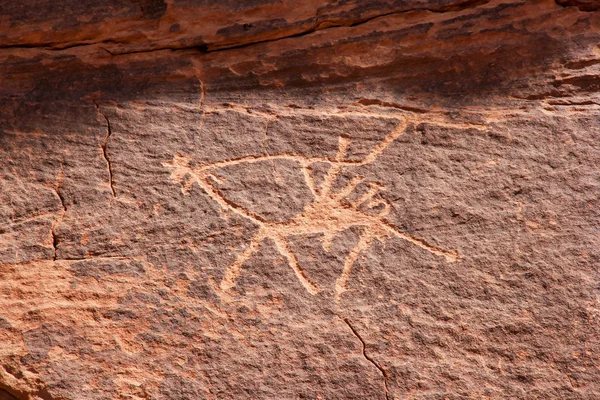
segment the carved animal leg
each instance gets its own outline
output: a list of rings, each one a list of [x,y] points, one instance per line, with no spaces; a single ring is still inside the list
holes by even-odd
[[[342,293],[347,290],[346,287],[351,270],[361,252],[367,249],[375,236],[371,230],[369,229],[362,233],[357,244],[354,247],[345,260],[343,269],[335,284],[335,295],[336,301],[339,301]]]
[[[394,235],[436,255],[445,257],[446,261],[451,263],[458,261],[460,257],[458,251],[454,250],[448,251],[428,243],[424,240],[410,235],[390,225],[384,225],[386,230]]]
[[[221,290],[226,291],[232,288],[236,285],[235,281],[240,274],[241,273],[241,269],[245,261],[246,261],[257,251],[260,244],[264,239],[264,234],[262,228],[251,240],[251,242],[247,249],[238,256],[234,263],[230,265],[227,269],[224,277],[220,284]]]
[[[331,231],[326,231],[323,233],[322,244],[323,249],[327,252],[330,252],[333,241],[337,232],[333,230]]]
[[[338,151],[336,155],[336,161],[343,161],[345,157],[347,154],[348,148],[350,144],[350,139],[346,137],[342,136],[341,135],[338,139]]]
[[[277,247],[279,252],[286,257],[288,262],[290,266],[293,270],[300,282],[304,287],[310,294],[315,295],[319,292],[318,288],[311,282],[309,280],[302,269],[300,267],[297,259],[295,255],[289,248],[286,239],[280,236],[275,235],[275,236],[270,237],[275,243]]]
[[[304,177],[305,182],[313,195],[316,199],[317,195],[317,191],[315,183],[314,178],[312,175],[309,162],[305,160],[303,160],[299,163],[301,163],[302,172]]]

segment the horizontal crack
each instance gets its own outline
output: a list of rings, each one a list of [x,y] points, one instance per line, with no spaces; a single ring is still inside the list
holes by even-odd
[[[399,103],[383,101],[378,99],[364,98],[355,102],[353,105],[358,105],[369,106],[374,105],[383,107],[394,108],[405,111],[416,113],[428,113],[429,110],[421,108],[399,104]]]
[[[59,261],[79,261],[100,260],[119,260],[123,261],[132,260],[136,257],[139,257],[136,255],[132,256],[92,256],[74,257],[70,257],[60,258]]]
[[[317,19],[309,28],[304,31],[293,34],[272,39],[267,39],[210,48],[211,43],[205,43],[192,46],[174,46],[170,45],[157,47],[150,49],[142,49],[120,52],[108,49],[104,47],[99,48],[113,56],[132,54],[145,53],[168,50],[175,51],[196,50],[202,53],[211,53],[239,49],[265,43],[281,41],[287,39],[305,36],[320,31],[338,28],[351,27],[359,26],[380,18],[420,11],[435,13],[459,12],[469,8],[473,8],[487,3],[492,0],[468,0],[460,3],[437,8],[433,8],[421,7],[398,11],[393,11],[365,18],[360,18],[342,23],[334,24],[326,19],[321,20]],[[110,40],[102,40],[104,41],[69,44],[55,44],[51,43],[8,45],[0,45],[0,50],[5,49],[39,49],[58,52],[78,47],[95,46],[107,44],[126,44]]]
[[[571,7],[577,7],[580,11],[587,12],[592,12],[600,10],[600,4],[596,1],[574,0],[555,0],[555,3],[559,6],[564,8]]]

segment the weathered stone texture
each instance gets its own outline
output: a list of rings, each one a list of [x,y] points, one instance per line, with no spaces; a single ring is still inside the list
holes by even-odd
[[[317,1],[83,0],[63,2],[7,0],[0,9],[0,399],[28,399],[568,399],[600,399],[600,3],[596,1],[437,0]]]

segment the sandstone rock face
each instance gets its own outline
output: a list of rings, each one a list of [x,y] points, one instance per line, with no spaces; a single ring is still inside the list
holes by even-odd
[[[248,0],[213,2],[197,0],[7,1],[0,8],[0,399],[599,399],[600,391],[600,1],[434,0],[316,1]]]

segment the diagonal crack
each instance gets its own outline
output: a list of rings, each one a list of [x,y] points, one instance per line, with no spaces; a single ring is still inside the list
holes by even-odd
[[[65,200],[63,196],[60,192],[59,189],[60,189],[59,187],[56,191],[57,194],[60,200],[62,207],[65,213],[67,210],[67,206],[66,208]]]
[[[108,171],[109,175],[109,182],[113,198],[116,197],[116,193],[115,188],[113,175],[112,166],[107,148],[108,143],[112,134],[112,130],[110,122],[108,118],[102,111],[100,106],[95,102],[94,103],[96,106],[98,113],[105,119],[107,128],[107,133],[104,141],[101,145],[102,152],[107,164]]]
[[[388,379],[388,375],[386,371],[382,368],[380,364],[367,354],[366,349],[366,343],[358,332],[353,326],[347,318],[342,319],[347,325],[355,336],[360,340],[362,347],[362,351],[363,357],[377,368],[382,375],[384,380],[385,396],[386,400],[390,400],[389,394]]]

